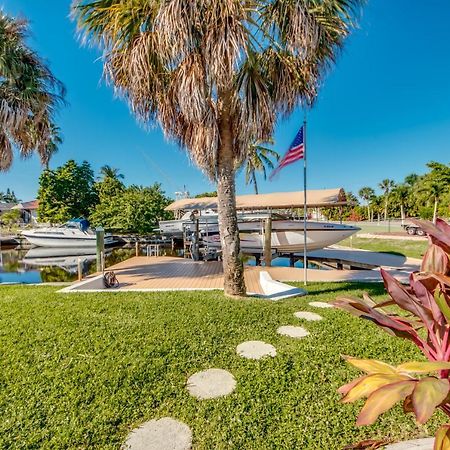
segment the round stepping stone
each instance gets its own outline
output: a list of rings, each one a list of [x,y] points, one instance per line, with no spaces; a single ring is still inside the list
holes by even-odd
[[[192,445],[192,433],[189,427],[183,423],[168,417],[156,420],[150,420],[131,432],[122,447],[123,450],[190,450]]]
[[[275,347],[262,341],[247,341],[238,345],[236,349],[238,355],[248,359],[253,359],[257,360],[267,356],[276,357],[276,351]]]
[[[287,336],[294,338],[302,338],[308,336],[310,333],[305,329],[303,327],[295,326],[287,325],[289,326],[282,326],[277,329],[277,333],[282,335]]]
[[[298,311],[300,312],[295,312],[294,315],[296,318],[305,320],[310,321],[318,321],[322,320],[322,316],[318,315],[318,314],[306,311]]]
[[[213,368],[196,373],[189,378],[187,382],[187,389],[191,395],[199,399],[210,399],[224,396],[233,392],[236,386],[236,381],[232,374],[225,370]]]
[[[388,445],[386,446],[386,450],[432,450],[434,445],[434,438],[421,438],[423,439],[410,440]]]
[[[322,302],[310,302],[309,305],[314,307],[321,308],[333,308],[334,306],[328,303]]]

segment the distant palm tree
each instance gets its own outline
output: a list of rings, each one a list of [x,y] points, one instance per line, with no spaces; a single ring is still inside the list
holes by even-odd
[[[403,226],[405,219],[405,205],[407,204],[410,194],[410,188],[406,185],[398,185],[393,188],[392,192],[392,196],[394,201],[399,204],[400,208],[401,216],[401,223]]]
[[[383,191],[385,203],[384,210],[384,218],[385,222],[387,220],[388,210],[389,199],[389,195],[391,191],[394,187],[396,183],[392,180],[388,179],[384,179],[378,186]]]
[[[8,170],[13,162],[13,150],[17,148],[22,157],[29,157],[35,150],[45,165],[48,147],[53,139],[53,123],[54,115],[58,107],[64,104],[65,87],[53,76],[50,70],[34,51],[27,47],[25,40],[28,33],[28,23],[23,20],[17,20],[8,16],[0,9],[0,171]]]
[[[438,181],[440,180],[434,180],[432,179],[427,181],[421,186],[419,188],[418,192],[426,193],[433,202],[434,203],[433,212],[433,223],[436,223],[438,210],[439,202],[443,194],[447,192],[448,188],[445,183]]]
[[[87,39],[99,45],[103,52],[104,72],[118,94],[128,100],[136,117],[146,123],[158,120],[166,136],[176,141],[189,152],[190,157],[217,184],[219,227],[222,251],[225,295],[246,296],[236,208],[235,181],[236,171],[246,159],[251,141],[257,139],[264,142],[271,137],[278,118],[290,114],[300,103],[307,107],[315,100],[322,77],[334,62],[353,26],[363,0],[291,1],[256,0],[252,1],[230,0],[179,0],[167,1],[145,0],[80,0],[75,3],[74,12]]]
[[[269,158],[273,157],[277,162],[280,157],[279,153],[274,150],[267,147],[263,146],[261,142],[257,141],[250,144],[248,152],[247,158],[244,162],[245,169],[245,180],[246,184],[253,183],[255,194],[259,194],[256,176],[256,172],[261,172],[265,181],[267,177],[266,168],[273,169],[274,167],[273,161]],[[269,140],[268,143],[273,145],[273,140]]]
[[[368,186],[365,186],[360,189],[358,193],[359,197],[362,198],[365,202],[367,206],[367,212],[368,216],[367,217],[368,221],[370,221],[370,203],[371,199],[375,196],[375,192],[374,189]]]
[[[420,177],[420,176],[414,173],[410,173],[412,174],[407,175],[404,180],[404,184],[409,185],[407,186],[412,187],[419,181]]]
[[[47,142],[42,144],[43,148],[40,153],[41,157],[41,161],[44,166],[46,170],[48,170],[50,161],[54,154],[58,152],[59,146],[63,141],[60,128],[54,124],[50,124],[49,127],[50,132],[49,133],[49,138]]]
[[[100,170],[100,174],[102,175],[103,179],[108,178],[109,178],[117,180],[124,179],[124,175],[120,173],[118,168],[114,168],[108,165],[103,165]]]

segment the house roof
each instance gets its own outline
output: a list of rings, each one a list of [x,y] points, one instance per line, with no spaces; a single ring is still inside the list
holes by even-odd
[[[241,210],[258,209],[281,209],[298,208],[303,207],[303,191],[298,191],[294,192],[282,192],[254,195],[244,195],[236,196],[236,208]],[[343,188],[335,188],[337,189],[315,190],[307,190],[307,207],[333,207],[346,205],[348,204]],[[168,211],[184,210],[207,209],[217,209],[217,197],[205,197],[201,198],[185,199],[178,200],[164,208]]]
[[[14,206],[14,203],[10,203],[0,202],[0,212],[3,212],[11,210]]]
[[[37,200],[31,200],[33,201],[23,202],[18,204],[13,207],[12,209],[27,210],[36,210],[38,209],[39,201]]]

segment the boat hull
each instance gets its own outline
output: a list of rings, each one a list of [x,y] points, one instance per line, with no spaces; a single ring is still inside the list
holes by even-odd
[[[22,234],[32,245],[40,247],[65,248],[96,248],[96,236],[75,237],[63,236],[59,237],[40,235],[37,233],[31,233],[23,232]],[[112,237],[105,237],[105,245],[109,245],[114,242]]]
[[[307,237],[306,246],[307,252],[321,249],[337,243],[349,237],[358,231],[360,228],[343,225],[315,222],[307,222]],[[279,253],[286,253],[303,252],[304,248],[304,236],[303,223],[298,221],[275,221],[273,225],[271,236],[271,249]],[[264,236],[262,226],[258,230],[253,223],[239,223],[241,251],[249,253],[262,253],[264,246]],[[202,237],[207,247],[216,248],[221,247],[218,231]]]

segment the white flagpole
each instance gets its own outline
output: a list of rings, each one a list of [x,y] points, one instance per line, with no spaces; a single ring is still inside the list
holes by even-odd
[[[304,255],[303,259],[304,267],[304,285],[307,285],[307,163],[306,159],[307,157],[306,126],[306,112],[305,117],[303,123],[303,135],[304,157],[303,155],[304,168],[303,173],[304,171]]]

